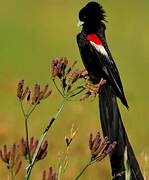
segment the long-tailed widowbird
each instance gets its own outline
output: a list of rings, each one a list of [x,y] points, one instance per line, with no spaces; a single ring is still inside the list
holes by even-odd
[[[130,143],[127,136],[121,117],[116,98],[118,97],[120,99],[124,106],[128,108],[128,104],[125,96],[122,84],[118,70],[108,47],[106,38],[105,33],[106,28],[105,23],[105,12],[100,4],[94,2],[90,2],[84,7],[80,10],[79,15],[80,22],[78,23],[83,27],[81,32],[77,36],[77,41],[79,48],[80,52],[84,65],[88,72],[91,80],[94,84],[98,83],[102,78],[106,80],[106,84],[100,89],[99,96],[100,117],[101,123],[102,128],[104,136],[108,136],[111,141],[115,141],[118,143],[110,156],[110,160],[112,171],[112,178],[116,180],[125,180],[126,176],[133,180],[144,180],[138,163],[136,159]]]

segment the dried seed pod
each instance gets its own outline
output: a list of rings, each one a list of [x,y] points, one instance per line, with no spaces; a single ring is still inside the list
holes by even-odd
[[[22,97],[23,91],[24,81],[25,80],[20,80],[18,83],[17,92],[17,96],[20,100]]]
[[[61,58],[57,58],[52,61],[51,68],[51,73],[53,80],[56,76],[57,77],[61,79],[63,76],[64,78],[65,73],[65,70],[67,66],[68,62],[67,58],[66,57],[62,58],[64,57]]]
[[[74,69],[76,70],[72,71],[70,78],[71,84],[75,83],[81,76],[82,74],[82,70],[78,69]]]
[[[47,172],[44,170],[42,174],[42,180],[58,180],[57,174],[53,171],[52,167],[51,166],[48,170],[48,172]]]
[[[30,153],[33,158],[33,156],[37,147],[39,141],[34,139],[33,145],[31,150],[30,148]]]
[[[42,174],[42,180],[46,180],[46,170],[44,170]]]
[[[32,98],[32,104],[38,103],[39,93],[40,95],[40,85],[36,84],[35,83],[34,90],[34,94]]]
[[[39,84],[35,84],[34,89],[34,93],[32,97],[32,102],[31,103],[32,105],[37,104],[39,104],[41,100],[43,100],[49,97],[50,96],[52,91],[50,89],[48,92],[48,85],[45,85],[44,90],[43,88],[43,92],[41,89]],[[29,90],[28,93],[27,99],[29,102],[31,93]]]
[[[103,140],[101,137],[100,133],[98,131],[96,135],[94,139],[93,137],[93,135],[91,132],[89,139],[89,147],[91,154],[91,160],[94,161],[99,161],[101,160],[107,155],[115,148],[116,142],[110,143],[110,142],[106,136]]]
[[[17,175],[21,167],[22,161],[21,163],[20,156],[20,155],[18,151],[17,152],[17,147],[15,143],[9,151],[6,144],[5,146],[4,144],[3,149],[4,150],[0,150],[0,156],[3,162],[6,163],[7,163],[7,168],[12,170],[14,173],[14,177]]]
[[[51,95],[52,91],[50,89],[45,95],[44,93],[43,99],[46,99],[47,98]]]
[[[16,149],[16,144],[14,144],[10,152],[10,161],[11,167],[12,169],[15,164],[16,162],[17,164],[17,158],[18,160],[17,156],[16,152],[17,154]]]
[[[41,160],[45,158],[47,154],[48,150],[48,141],[46,140],[41,147],[40,146],[39,152],[37,156],[37,160]]]
[[[37,160],[40,160],[45,158],[47,154],[48,150],[48,142],[46,139],[41,147],[40,146],[39,152],[37,158]],[[25,138],[21,138],[19,144],[17,146],[20,152],[20,154],[24,156],[25,158],[26,160],[27,158],[28,152],[27,148],[27,144],[25,140],[23,139]],[[31,157],[32,158],[34,154],[36,149],[39,142],[37,139],[36,141],[34,137],[31,137],[30,140],[29,145],[29,149]]]
[[[93,135],[94,134],[90,133],[89,140],[89,149],[91,150],[93,146]]]
[[[26,96],[29,90],[29,89],[28,85],[22,95],[21,100],[23,100]]]
[[[108,138],[106,138],[102,140],[95,151],[93,151],[93,155],[96,156],[98,155],[99,157],[101,155],[106,148],[106,146],[107,148],[110,142],[109,143]]]
[[[25,99],[26,96],[27,98],[28,100],[29,98],[30,91],[28,85],[25,89],[24,91],[24,80],[22,80],[18,82],[17,92],[17,96],[21,101]]]
[[[0,150],[0,156],[3,162],[7,163],[8,165],[10,158],[10,152],[7,151],[7,145],[5,145],[7,144],[3,145],[3,150],[4,151]]]
[[[27,94],[27,101],[30,101],[31,93],[30,89]]]
[[[25,158],[26,160],[27,156],[27,147],[26,142],[23,137],[20,139],[18,146],[17,144],[17,146],[22,156],[23,155]]]
[[[43,99],[48,90],[49,86],[50,85],[46,84],[43,90],[43,97],[42,97]]]

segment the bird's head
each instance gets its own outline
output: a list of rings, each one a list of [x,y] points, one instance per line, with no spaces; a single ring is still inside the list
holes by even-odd
[[[101,23],[103,23],[104,20],[105,22],[105,12],[100,4],[96,2],[89,2],[86,6],[81,9],[79,13],[79,20],[80,20],[78,24],[79,25],[83,25],[84,28],[91,29],[95,30],[95,29],[99,28]]]

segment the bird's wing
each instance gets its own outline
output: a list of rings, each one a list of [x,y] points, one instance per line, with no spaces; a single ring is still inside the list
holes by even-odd
[[[102,70],[103,76],[104,74],[111,85],[116,94],[121,100],[123,104],[127,107],[129,107],[128,106],[124,93],[122,85],[120,78],[119,73],[111,55],[109,52],[109,50],[106,45],[105,47],[105,41],[103,44],[103,42],[100,38],[100,37],[95,34],[92,34],[86,37],[85,35],[81,34],[77,36],[77,40],[81,55],[83,60],[86,65],[84,66],[90,66],[87,69],[94,65],[91,64],[95,64],[94,71],[98,71],[98,69]]]

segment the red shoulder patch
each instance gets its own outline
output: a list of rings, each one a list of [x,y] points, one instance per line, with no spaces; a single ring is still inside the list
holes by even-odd
[[[88,36],[86,37],[88,41],[91,41],[98,45],[102,45],[102,43],[99,37],[95,34],[88,34],[90,35],[86,35]]]

